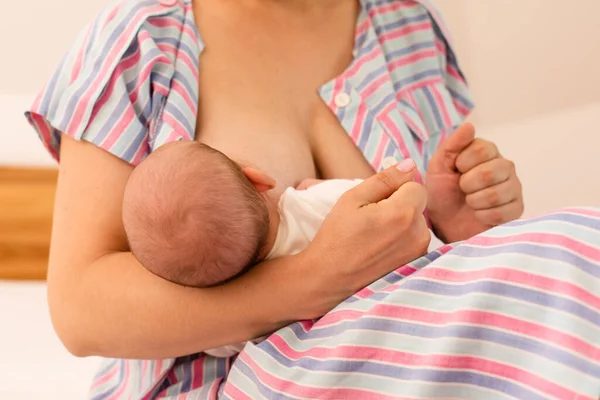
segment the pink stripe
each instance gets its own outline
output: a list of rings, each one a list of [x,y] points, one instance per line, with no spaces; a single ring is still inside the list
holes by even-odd
[[[595,347],[583,340],[568,334],[555,330],[551,328],[519,319],[487,312],[467,310],[448,313],[438,312],[401,306],[379,304],[371,309],[367,315],[383,317],[400,321],[415,321],[439,326],[458,323],[484,326],[489,328],[493,327],[505,330],[508,329],[516,333],[533,338],[541,338],[545,341],[581,354],[587,357],[594,355],[594,359],[600,359],[600,348]],[[346,320],[355,320],[361,317],[363,312],[348,310],[341,310],[327,315],[326,321],[327,325],[321,325],[322,319],[319,323],[319,327],[325,326]]]
[[[430,21],[425,22],[405,25],[401,28],[396,29],[390,32],[379,36],[380,43],[384,43],[387,41],[396,39],[421,31],[432,31],[432,25]]]
[[[355,37],[358,37],[365,33],[368,29],[370,25],[370,19],[366,18],[355,30]]]
[[[412,53],[404,57],[396,59],[388,64],[389,70],[393,71],[401,67],[409,65],[412,67],[418,62],[430,58],[436,58],[437,55],[435,51],[430,49],[426,49],[418,52]]]
[[[182,24],[178,19],[168,15],[166,15],[159,18],[154,18],[148,19],[148,23],[153,26],[160,28],[173,27],[177,29],[177,30],[181,30]],[[191,9],[188,6],[187,9]]]
[[[171,85],[171,89],[180,95],[192,113],[197,113],[197,103],[191,98],[190,94],[187,90],[181,83],[178,79],[173,79]]]
[[[397,98],[401,98],[405,93],[409,93],[417,89],[420,89],[424,87],[440,83],[445,83],[441,77],[426,77],[420,80],[415,81],[397,91]]]
[[[154,13],[162,8],[162,6],[155,6],[139,12],[130,22],[127,29],[122,33],[114,44],[105,60],[102,64],[100,71],[91,84],[82,94],[79,101],[75,106],[72,119],[68,125],[68,131],[73,132],[79,132],[81,128],[80,126],[91,101],[100,88],[100,86],[104,81],[107,75],[113,72],[109,68],[123,53],[126,47],[131,44],[131,38],[138,27],[140,21],[144,20],[150,14]]]
[[[85,55],[84,53],[86,48],[86,46],[89,41],[94,24],[90,24],[88,28],[83,41],[80,47],[76,57],[73,65],[69,84],[73,83],[73,81],[79,76],[83,64],[83,60]]]
[[[131,162],[132,165],[137,166],[149,152],[148,138],[146,137],[142,142],[139,147]]]
[[[446,73],[458,81],[462,83],[465,83],[464,80],[459,71],[454,65],[450,64],[448,64],[446,69]]]
[[[143,360],[142,363],[142,367],[140,383],[140,387],[143,388],[146,386],[146,376],[148,368],[148,366],[151,361],[147,360]]]
[[[600,310],[600,298],[580,287],[567,282],[554,279],[539,275],[502,267],[493,267],[480,271],[470,271],[466,272],[456,271],[431,266],[422,270],[419,276],[424,278],[439,279],[448,282],[458,282],[463,283],[483,279],[490,279],[506,281],[511,284],[518,284],[542,290],[550,291],[554,294],[559,294],[573,298],[587,305]]]
[[[224,394],[228,396],[231,396],[231,398],[236,399],[244,400],[245,399],[249,400],[253,400],[252,398],[247,395],[235,386],[235,384],[231,382],[228,382],[225,387]]]
[[[129,125],[136,117],[135,111],[132,107],[128,107],[123,110],[123,113],[116,124],[112,128],[109,134],[102,140],[98,146],[104,149],[111,149],[118,139],[122,138],[123,133]]]
[[[32,110],[30,116],[32,123],[37,130],[43,143],[45,147],[56,161],[59,159],[59,155],[56,149],[52,147],[52,129],[46,121],[44,117]]]
[[[334,80],[334,86],[332,91],[332,95],[328,104],[329,108],[333,110],[337,110],[337,106],[335,104],[335,99],[336,95],[340,92],[343,86],[343,81],[342,77],[339,77]]]
[[[329,388],[320,388],[297,384],[292,380],[284,380],[272,375],[263,369],[250,357],[244,352],[239,356],[263,383],[268,386],[276,392],[281,392],[289,395],[307,399],[349,399],[372,400],[380,399],[382,400],[393,399],[397,400],[398,398],[359,389]]]
[[[224,382],[224,379],[223,378],[219,378],[214,380],[211,386],[208,397],[211,399],[217,399],[217,396],[220,385],[223,380]],[[226,372],[229,372],[229,368],[228,371]]]
[[[372,81],[371,82],[361,93],[362,98],[367,98],[370,96],[378,89],[387,82],[391,82],[390,79],[389,75],[384,73],[377,78]]]
[[[464,370],[469,370],[481,373],[493,375],[505,380],[509,379],[531,387],[544,393],[550,393],[560,399],[575,398],[582,398],[580,394],[563,387],[525,370],[498,362],[470,356],[444,355],[426,355],[397,351],[387,348],[375,348],[364,346],[338,346],[334,348],[328,348],[314,347],[302,352],[296,351],[290,347],[288,343],[279,339],[275,344],[283,355],[293,360],[307,357],[324,360],[329,359],[364,360],[376,360],[380,362],[403,366],[435,368],[441,370],[449,370],[453,369]]]
[[[202,355],[193,362],[192,367],[192,377],[191,388],[192,390],[200,388],[204,385],[204,369],[206,360],[206,356]]]
[[[105,30],[109,23],[112,22],[120,10],[121,9],[121,5],[117,5],[119,6],[114,7],[109,14],[106,19],[106,20],[102,26],[102,31]]]
[[[101,377],[97,379],[92,383],[91,390],[95,390],[94,389],[103,385],[108,382],[116,375],[119,370],[118,363],[115,363],[115,366],[114,366]]]
[[[436,101],[436,106],[438,106],[440,112],[441,112],[444,123],[446,127],[452,127],[452,121],[448,110],[445,102],[436,86],[431,86],[431,90]]]
[[[418,136],[424,140],[428,140],[430,136],[429,131],[425,130],[416,124],[414,120],[400,107],[398,110],[407,126]],[[420,140],[413,141],[415,145],[424,143]],[[412,105],[417,109],[420,109],[416,105]],[[422,154],[421,150],[418,154]],[[422,146],[419,148],[422,149]]]
[[[422,6],[418,3],[414,2],[407,2],[403,1],[401,2],[394,2],[390,4],[386,4],[376,7],[371,10],[371,14],[376,15],[381,15],[398,11],[400,9],[410,9],[419,8]]]
[[[357,115],[353,125],[351,133],[351,138],[357,147],[360,141],[361,134],[364,130],[363,125],[366,119],[367,112],[367,108],[363,101],[359,106],[357,111]],[[365,134],[370,134],[370,132],[365,132]]]
[[[354,295],[357,297],[363,299],[373,295],[375,292],[370,289],[368,287],[364,288]]]
[[[153,378],[152,383],[153,381],[154,386],[148,388],[146,393],[141,400],[150,400],[150,397],[157,386],[162,383],[162,376],[163,378],[162,369],[164,361],[162,360],[157,360],[155,361],[150,361],[149,365],[153,366],[154,370],[152,374]]]
[[[122,371],[123,373],[123,379],[121,379],[120,384],[120,388],[110,396],[106,399],[110,400],[114,399],[115,400],[119,400],[123,398],[123,394],[128,386],[129,380],[130,382],[130,368],[129,366],[130,362],[126,360],[125,359],[124,366],[124,367]]]
[[[181,137],[178,133],[178,132],[174,130],[172,131],[171,131],[165,140],[165,143],[169,143],[177,140]],[[185,138],[191,140],[192,140],[191,138],[187,137]]]
[[[447,54],[447,49],[445,43],[443,43],[437,36],[435,39],[435,47],[440,54],[445,58],[446,58]]]
[[[179,122],[177,118],[173,117],[170,113],[165,110],[164,112],[163,110],[163,121],[170,125],[173,128],[177,131],[180,136],[184,137],[188,137],[190,133],[186,133],[186,128]]]
[[[410,158],[410,153],[396,124],[389,118],[389,113],[385,113],[381,119],[384,124],[388,130],[392,133],[392,136],[396,138],[396,142],[397,142],[400,150],[404,158]]]
[[[377,171],[381,169],[382,163],[383,155],[388,144],[389,144],[389,140],[388,136],[384,133],[377,148],[375,155],[372,161],[375,170]]]
[[[359,59],[355,60],[355,61],[351,66],[344,74],[343,76],[355,76],[363,65],[381,55],[382,51],[380,46],[375,46],[369,53],[364,55]]]
[[[157,360],[155,361],[157,362],[153,363],[155,368],[154,371],[153,377],[155,382],[162,376],[163,360]]]
[[[517,234],[505,237],[476,236],[466,242],[470,244],[490,246],[512,243],[527,242],[541,244],[547,246],[557,246],[570,251],[575,252],[596,262],[600,261],[600,249],[574,239],[565,235],[561,235],[550,233],[524,233],[522,234]]]
[[[170,91],[170,87],[168,86],[164,86],[161,82],[157,81],[154,81],[153,84],[154,91],[166,97],[168,96]]]
[[[453,103],[459,114],[465,117],[469,115],[471,111],[471,109],[472,108],[468,107],[456,99],[453,99]]]

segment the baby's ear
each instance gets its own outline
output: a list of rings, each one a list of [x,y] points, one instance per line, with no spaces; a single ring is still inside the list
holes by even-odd
[[[255,168],[251,167],[243,167],[242,170],[245,175],[260,193],[266,192],[276,187],[276,181],[264,172]]]

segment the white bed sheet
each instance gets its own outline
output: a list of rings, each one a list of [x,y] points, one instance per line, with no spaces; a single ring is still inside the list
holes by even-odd
[[[97,358],[78,359],[67,352],[62,345],[53,330],[48,311],[46,299],[46,285],[42,283],[29,283],[0,281],[0,399],[22,400],[41,399],[84,399],[99,362]]]

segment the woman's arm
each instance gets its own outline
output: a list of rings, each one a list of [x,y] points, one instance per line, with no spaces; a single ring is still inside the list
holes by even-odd
[[[429,241],[424,221],[420,215],[425,205],[425,193],[421,187],[411,182],[413,172],[403,173],[393,168],[377,175],[344,195],[324,223],[309,251],[260,264],[241,277],[223,286],[206,289],[186,288],[158,278],[144,269],[130,253],[121,220],[121,203],[125,186],[132,169],[130,165],[89,143],[76,141],[63,135],[48,279],[48,294],[52,320],[59,337],[73,354],[80,356],[97,355],[122,358],[171,358],[253,338],[296,320],[318,317],[372,281],[424,252]]]
[[[227,343],[239,342],[278,328],[288,321],[311,316],[305,296],[307,289],[297,264],[301,262],[302,256],[282,258],[259,267],[227,286],[209,289],[185,288],[156,277],[141,266],[129,251],[121,220],[121,203],[126,182],[133,168],[128,164],[88,143],[75,141],[63,135],[48,279],[49,302],[53,323],[60,337],[71,352],[82,357],[94,354],[127,358],[166,358],[195,352]]]

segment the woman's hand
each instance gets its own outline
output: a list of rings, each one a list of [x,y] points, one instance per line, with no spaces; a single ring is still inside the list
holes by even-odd
[[[400,266],[425,254],[430,241],[430,234],[423,216],[427,198],[425,188],[412,181],[415,168],[413,160],[405,160],[396,167],[392,167],[369,178],[343,195],[327,217],[312,243],[304,252],[311,268],[310,275],[319,278],[310,280],[318,285],[314,298],[320,302],[319,316],[327,312],[342,300]]]
[[[432,157],[428,167],[426,178],[428,197],[428,213],[437,236],[447,242],[452,242],[466,239],[493,227],[520,217],[524,209],[521,183],[517,176],[514,164],[501,156],[496,146],[491,142],[481,139],[476,139],[474,126],[466,122],[444,142]]]

